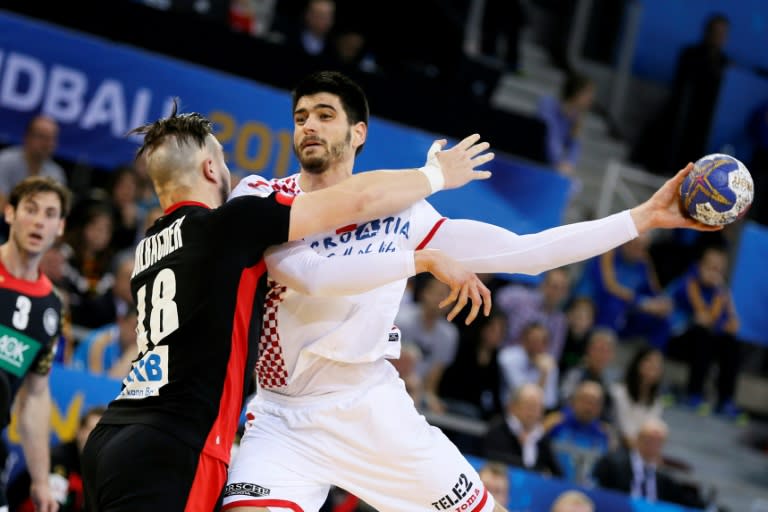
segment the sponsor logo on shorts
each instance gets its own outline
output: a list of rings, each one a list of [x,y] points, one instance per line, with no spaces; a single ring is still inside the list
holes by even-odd
[[[435,510],[441,511],[450,510],[460,512],[470,510],[470,506],[474,504],[478,499],[482,490],[474,485],[464,473],[460,474],[457,482],[446,495],[431,503]]]
[[[228,484],[225,488],[224,497],[228,497],[240,495],[255,497],[260,497],[269,496],[271,490],[252,483],[239,482],[239,483]]]

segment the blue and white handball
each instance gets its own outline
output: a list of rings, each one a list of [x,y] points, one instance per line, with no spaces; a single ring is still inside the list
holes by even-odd
[[[736,158],[725,154],[709,154],[695,162],[694,168],[686,177],[680,187],[680,196],[682,209],[694,219],[704,224],[715,226],[730,224],[744,215],[753,201],[754,191],[753,180],[746,166]]]

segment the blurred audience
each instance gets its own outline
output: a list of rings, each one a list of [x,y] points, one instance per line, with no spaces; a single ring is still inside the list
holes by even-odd
[[[519,388],[523,385],[529,383],[538,384],[544,391],[544,404],[547,409],[554,408],[558,402],[558,396],[557,387],[559,378],[558,369],[554,359],[548,352],[549,344],[549,334],[547,329],[544,325],[534,322],[526,326],[522,331],[520,344],[503,348],[500,352],[498,358],[504,380],[506,392],[503,396],[505,400]]]
[[[503,380],[498,360],[498,352],[505,338],[506,328],[506,316],[498,310],[493,310],[489,317],[481,316],[474,321],[461,337],[458,350],[453,362],[444,372],[439,385],[439,396],[446,404],[449,411],[460,413],[487,420],[502,413],[502,403],[500,394]]]
[[[578,73],[570,73],[564,82],[559,99],[551,96],[546,96],[541,99],[538,106],[538,117],[547,124],[547,149],[549,164],[556,168],[562,175],[573,175],[579,161],[581,149],[580,138],[584,115],[592,108],[595,95],[595,85],[591,79]]]
[[[492,495],[497,505],[507,508],[508,504],[510,488],[509,475],[509,470],[505,465],[497,462],[487,462],[478,472],[481,480],[490,494]]]
[[[610,449],[613,443],[610,427],[600,419],[604,397],[601,386],[595,382],[585,381],[577,387],[568,404],[560,410],[549,414],[544,420],[544,426],[557,461],[566,479],[580,485],[588,485],[592,484],[591,475],[595,462]]]
[[[508,403],[505,416],[491,423],[483,441],[483,455],[490,460],[497,460],[514,466],[549,475],[561,476],[562,472],[552,452],[549,438],[545,437],[542,421],[544,410],[542,389],[536,384],[525,384],[517,389]]]
[[[143,233],[138,233],[143,225],[143,219],[144,213],[138,203],[138,190],[139,182],[138,177],[132,167],[122,167],[114,172],[110,189],[110,197],[111,201],[113,230],[110,244],[111,250],[118,251],[134,247]]]
[[[401,331],[403,341],[413,343],[419,347],[423,357],[417,367],[417,372],[423,383],[426,405],[432,412],[445,412],[445,406],[438,396],[438,387],[444,371],[455,359],[458,342],[458,331],[455,326],[446,320],[443,312],[439,307],[440,301],[449,294],[449,287],[431,276],[425,276],[416,292],[417,302],[412,305],[402,306],[396,318],[395,323]]]
[[[595,512],[594,504],[588,496],[579,491],[571,490],[563,493],[556,499],[549,512]]]
[[[664,360],[660,350],[650,346],[643,346],[638,349],[627,366],[623,382],[616,382],[610,387],[615,410],[615,423],[625,447],[633,448],[636,444],[637,435],[642,425],[647,421],[653,419],[661,419],[663,406],[660,396],[660,386],[662,381]]]
[[[605,455],[596,464],[594,474],[596,483],[602,487],[628,493],[633,497],[642,498],[650,502],[664,501],[701,509],[705,504],[700,497],[697,488],[687,485],[683,485],[662,471],[662,452],[668,436],[668,429],[665,423],[658,419],[649,419],[643,423],[638,433],[636,447],[630,450],[620,449]]]
[[[616,336],[612,330],[605,328],[598,328],[591,333],[584,358],[580,365],[570,369],[568,373],[563,377],[560,389],[562,402],[567,402],[579,384],[585,381],[591,381],[599,384],[602,389],[603,395],[602,419],[609,422],[613,420],[613,402],[609,391],[613,380],[612,367],[615,358]]]
[[[728,264],[728,255],[722,248],[712,247],[705,250],[698,263],[684,276],[670,284],[667,291],[673,299],[675,305],[674,328],[677,335],[671,340],[669,350],[671,355],[687,361],[689,369],[687,388],[688,404],[693,407],[699,407],[706,402],[704,390],[711,366],[716,362],[718,367],[716,388],[717,396],[715,407],[717,412],[730,416],[736,416],[739,412],[733,400],[740,361],[740,341],[736,338],[739,322],[726,280]]]
[[[567,332],[563,349],[559,362],[560,374],[563,375],[571,368],[580,363],[585,353],[589,336],[594,326],[595,316],[595,306],[592,300],[588,297],[578,297],[571,301],[566,311],[567,321]]]
[[[39,115],[32,118],[25,129],[22,145],[9,147],[0,151],[0,208],[4,207],[7,197],[14,186],[28,176],[49,176],[66,185],[67,181],[65,172],[52,158],[57,148],[59,131],[59,124],[49,116]]]
[[[494,297],[495,305],[506,313],[508,321],[508,330],[507,337],[508,343],[514,344],[519,343],[523,328],[532,322],[538,322],[544,324],[548,329],[550,338],[549,345],[549,352],[556,360],[560,358],[567,333],[567,319],[563,309],[564,301],[569,297],[571,281],[568,271],[564,268],[552,269],[546,273],[538,286],[534,288],[520,284],[512,284],[499,288],[496,292]]]
[[[138,354],[137,335],[137,310],[132,307],[118,316],[116,323],[107,325],[94,330],[84,339],[80,343],[75,350],[71,364],[73,368],[84,370],[95,375],[102,375],[112,378],[121,379],[127,375],[131,368],[133,360],[137,358]]]
[[[631,159],[652,171],[668,175],[672,170],[681,168],[689,162],[697,160],[706,153],[712,118],[717,101],[722,77],[730,61],[724,51],[730,27],[729,19],[724,14],[713,14],[707,20],[700,41],[681,50],[678,58],[670,96],[659,114],[648,123],[631,154]]]
[[[592,299],[596,307],[596,325],[610,328],[617,332],[621,339],[642,338],[657,347],[664,348],[669,334],[668,318],[673,308],[672,301],[662,293],[653,264],[648,253],[649,235],[643,235],[617,248],[590,260],[586,264],[579,283],[574,292],[574,296],[585,296]]]

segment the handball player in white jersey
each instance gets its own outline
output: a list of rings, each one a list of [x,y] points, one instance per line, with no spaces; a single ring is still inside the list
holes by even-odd
[[[458,511],[479,512],[503,511],[483,485],[476,471],[438,428],[429,425],[417,411],[389,359],[400,357],[400,334],[392,326],[409,274],[396,256],[407,259],[413,250],[437,248],[460,261],[470,270],[483,273],[498,272],[535,274],[599,254],[622,244],[655,227],[704,227],[682,217],[677,205],[677,188],[690,166],[669,181],[646,202],[635,208],[600,220],[563,226],[523,237],[492,225],[468,220],[445,219],[424,200],[398,214],[358,225],[340,226],[334,231],[268,250],[266,260],[270,280],[257,367],[258,387],[256,397],[248,404],[246,429],[224,493],[223,509],[229,511],[273,511],[316,512],[322,505],[332,484],[347,490],[382,512]],[[306,77],[293,92],[294,148],[301,165],[300,173],[271,181],[253,175],[241,181],[232,196],[273,193],[299,194],[323,188],[349,177],[367,135],[368,105],[361,88],[338,72],[319,72]],[[371,262],[362,269],[351,263],[341,275],[329,276],[314,272],[307,248],[323,256],[341,258],[351,254],[371,253]]]

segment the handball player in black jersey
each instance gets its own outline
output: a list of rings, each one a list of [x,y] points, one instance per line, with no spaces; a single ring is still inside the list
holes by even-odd
[[[176,108],[170,116],[134,130],[145,138],[136,158],[143,158],[164,212],[137,246],[131,286],[138,312],[137,342],[140,351],[118,394],[85,445],[82,464],[87,510],[100,512],[173,511],[211,511],[217,507],[244,398],[244,388],[250,380],[256,359],[266,282],[263,253],[268,246],[398,211],[441,188],[455,188],[474,180],[487,178],[490,173],[473,170],[481,162],[476,135],[437,155],[439,164],[406,171],[374,171],[355,176],[335,186],[293,198],[273,192],[265,182],[264,197],[248,196],[225,202],[230,191],[230,175],[221,145],[212,134],[210,121],[197,114],[176,114]],[[349,137],[365,137],[363,124],[349,129]]]
[[[0,428],[5,428],[10,423],[10,410],[15,397],[19,432],[26,462],[31,481],[30,496],[38,512],[56,512],[58,505],[52,494],[49,484],[50,462],[50,412],[52,407],[48,377],[54,353],[55,341],[60,333],[62,302],[54,291],[52,283],[39,269],[40,259],[64,230],[64,220],[71,202],[69,190],[50,177],[29,177],[17,184],[11,192],[4,210],[5,221],[10,225],[8,241],[0,247]],[[5,490],[0,486],[0,511],[8,512]]]

